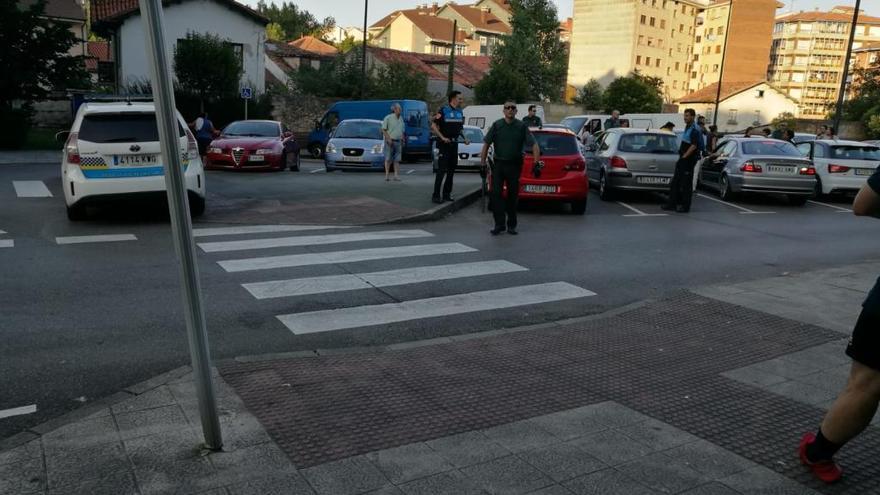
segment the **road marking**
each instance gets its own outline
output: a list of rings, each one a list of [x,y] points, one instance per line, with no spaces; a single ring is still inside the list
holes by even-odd
[[[219,265],[228,272],[235,272],[281,268],[342,263],[347,263],[374,260],[473,252],[478,250],[459,243],[435,244],[400,246],[392,248],[387,247],[319,253],[277,256],[219,261]]]
[[[7,232],[2,230],[0,230],[0,235],[5,234],[7,234]]]
[[[13,181],[13,185],[16,191],[17,197],[52,197],[52,194],[42,181]]]
[[[10,240],[6,239],[8,240],[0,240],[0,248],[10,248],[14,247],[14,240]]]
[[[3,410],[0,410],[0,419],[2,419],[15,416],[31,414],[37,412],[37,407],[34,403],[34,405],[30,405],[21,407]]]
[[[312,174],[324,172],[327,170],[324,168],[319,168],[317,169],[312,170],[308,173]]]
[[[410,175],[412,174],[417,170],[413,169],[409,169],[406,173],[406,175]]]
[[[252,234],[283,232],[290,232],[337,229],[345,229],[352,228],[348,226],[313,225],[255,225],[251,226],[224,227],[214,228],[201,228],[193,229],[193,237],[199,237],[229,235]]]
[[[80,236],[56,237],[56,243],[60,245],[90,243],[109,242],[134,241],[138,240],[135,235],[129,234],[119,234],[117,235],[102,235]]]
[[[341,243],[398,239],[408,239],[428,237],[434,237],[432,233],[422,230],[391,230],[385,231],[303,236],[273,238],[218,242],[198,243],[199,247],[206,252],[224,252],[240,250],[249,250],[282,247],[289,247],[323,245]]]
[[[852,213],[852,210],[834,205],[829,204],[822,202],[812,200],[808,200],[808,203],[823,206],[834,209],[841,213]]]
[[[617,201],[618,204],[636,213],[634,214],[626,214],[622,216],[627,217],[648,217],[665,216],[669,216],[664,213],[656,214],[652,214],[646,213],[634,207],[620,201]]]
[[[597,294],[585,289],[563,282],[550,283],[522,286],[401,302],[283,315],[276,316],[283,324],[295,334],[306,334],[377,325],[443,316],[509,308],[593,296]]]
[[[397,286],[411,284],[524,271],[529,269],[503,260],[488,261],[417,267],[377,272],[316,277],[242,284],[256,299],[264,299],[328,293],[335,292]]]
[[[698,193],[697,196],[737,209],[741,210],[740,214],[775,214],[775,212],[767,211],[755,211],[732,203],[700,193]]]

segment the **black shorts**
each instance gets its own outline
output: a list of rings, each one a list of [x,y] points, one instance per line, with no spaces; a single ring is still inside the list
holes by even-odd
[[[213,140],[209,138],[197,138],[197,142],[200,155],[205,156],[208,147]]]
[[[873,312],[863,309],[856,324],[850,340],[846,349],[846,354],[854,360],[875,370],[880,371],[880,313]]]

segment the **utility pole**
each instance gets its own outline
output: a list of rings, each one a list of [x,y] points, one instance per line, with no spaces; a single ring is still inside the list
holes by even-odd
[[[365,98],[365,89],[367,81],[366,72],[367,43],[367,24],[368,4],[368,0],[365,0],[364,9],[363,37],[362,42],[362,77],[360,95],[361,100]]]
[[[861,0],[856,0],[852,23],[847,46],[846,55],[844,61],[843,70],[841,77],[839,93],[836,105],[835,115],[832,126],[835,133],[839,133],[839,128],[842,117],[844,100],[846,91],[847,81],[849,74],[850,60],[855,33],[857,25]]]
[[[448,70],[448,74],[447,95],[453,91],[454,81],[455,54],[457,39],[457,19],[453,22],[452,43],[452,47],[449,64]]]
[[[713,120],[713,125],[717,126],[718,118],[720,111],[720,102],[724,71],[724,64],[726,56],[728,41],[731,35],[730,30],[730,24],[732,16],[734,0],[730,0],[730,3],[728,11],[728,18],[726,22],[726,26],[724,35],[725,37],[721,62],[714,109]]]

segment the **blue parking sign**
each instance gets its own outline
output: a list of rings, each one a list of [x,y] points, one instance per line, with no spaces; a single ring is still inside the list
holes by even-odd
[[[252,97],[252,88],[248,87],[243,87],[241,90],[241,98],[246,99],[251,99]]]

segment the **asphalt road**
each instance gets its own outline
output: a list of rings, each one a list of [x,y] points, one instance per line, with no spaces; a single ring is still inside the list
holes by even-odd
[[[307,245],[268,247],[255,245],[213,244],[198,249],[207,320],[214,358],[323,348],[377,345],[535,323],[591,314],[684,288],[753,279],[874,259],[880,240],[880,223],[851,215],[847,201],[825,200],[802,207],[788,206],[783,198],[745,199],[727,205],[705,191],[695,198],[692,213],[660,216],[660,195],[630,195],[610,204],[591,196],[587,216],[571,215],[565,206],[526,204],[521,207],[520,236],[490,237],[491,217],[473,206],[444,220],[429,224],[198,237],[198,243],[371,233],[388,239],[314,237]],[[0,250],[0,411],[36,404],[36,413],[0,419],[0,439],[132,384],[189,362],[179,283],[166,212],[157,204],[123,204],[88,222],[72,223],[66,219],[56,165],[0,166],[1,243],[12,240],[14,245]],[[417,268],[491,261],[513,263],[518,271],[266,299],[257,299],[241,284],[336,275],[349,282],[367,273]],[[219,262],[291,255],[301,255],[369,249],[376,259],[353,262],[334,262],[230,272]],[[270,195],[298,176],[290,173],[259,177],[239,174],[218,175],[210,184],[217,194],[229,197]],[[350,328],[296,334],[276,316],[318,312],[311,320],[317,329],[348,318]],[[569,290],[589,290],[596,295],[525,305],[516,304],[560,282]],[[513,307],[461,313],[461,308],[476,304],[505,289]],[[53,197],[18,197],[12,181],[42,180]],[[444,316],[362,326],[388,314],[421,314],[431,308],[446,307]],[[58,236],[131,235],[137,240],[59,244]],[[456,245],[446,254],[401,257],[408,246]],[[338,175],[314,173],[309,180],[335,181]],[[400,303],[396,312],[383,308],[347,309]],[[429,175],[430,164],[417,164],[419,174]],[[429,298],[445,298],[420,306],[411,302]],[[292,290],[302,290],[306,283],[291,283]],[[223,226],[197,224],[199,228]]]

